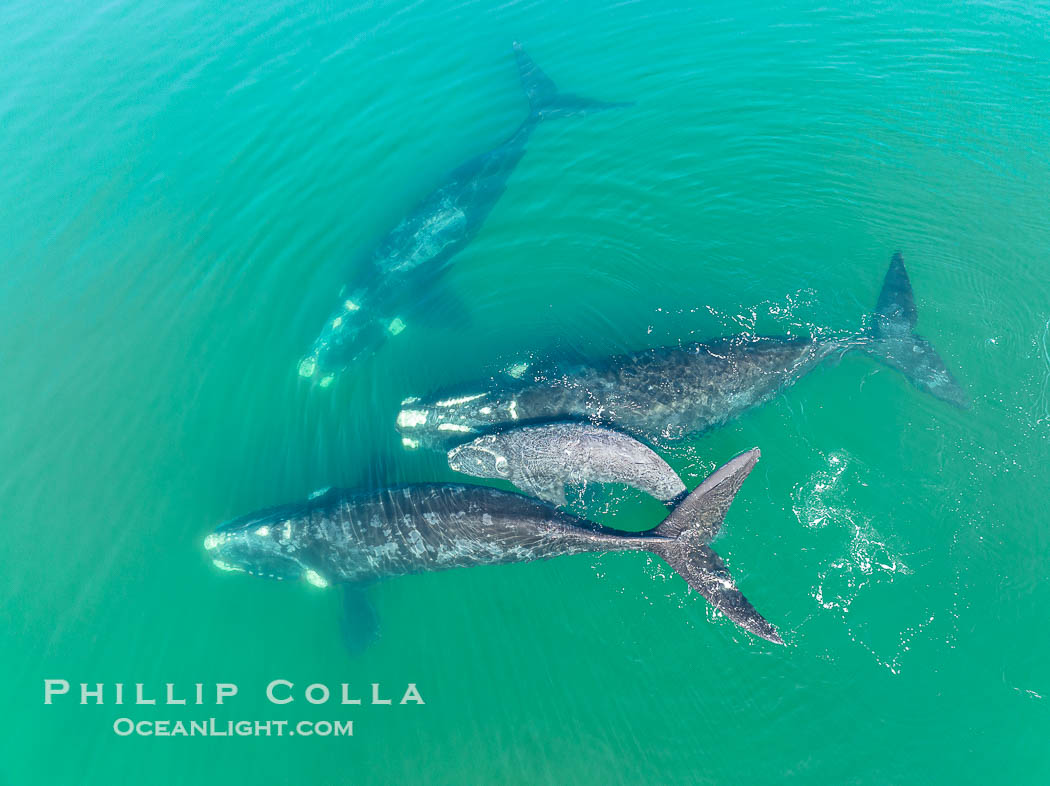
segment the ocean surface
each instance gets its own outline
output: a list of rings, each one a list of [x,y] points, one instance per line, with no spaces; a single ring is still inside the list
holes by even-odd
[[[1050,777],[1049,475],[1050,443],[1049,7],[1041,3],[707,3],[556,3],[26,2],[0,4],[0,518],[0,784],[771,783],[1046,783]],[[691,488],[727,458],[756,445],[763,451],[715,543],[746,596],[785,636],[783,648],[752,637],[718,614],[654,556],[611,554],[412,576],[372,586],[382,637],[353,657],[340,636],[339,591],[218,571],[201,546],[218,522],[330,486],[356,486],[379,466],[394,482],[459,481],[439,452],[404,449],[394,423],[402,398],[493,376],[511,364],[573,355],[591,357],[742,333],[820,335],[867,325],[892,253],[903,251],[918,302],[919,325],[974,400],[967,412],[933,399],[861,353],[822,366],[773,400],[718,429],[659,449]],[[517,39],[561,89],[633,107],[540,123],[494,211],[403,332],[322,388],[296,374],[356,260],[460,162],[507,139],[528,112],[510,46]],[[115,718],[354,720],[354,737],[162,738],[115,735]],[[222,706],[80,706],[75,696],[43,704],[44,679],[147,685],[150,692],[233,681],[241,692]],[[572,498],[572,509],[620,529],[648,530],[664,515],[660,503],[613,486]],[[393,706],[308,705],[301,691],[312,682],[394,694]],[[278,677],[296,683],[294,704],[270,705],[263,689]],[[407,682],[417,683],[424,706],[396,704]]]

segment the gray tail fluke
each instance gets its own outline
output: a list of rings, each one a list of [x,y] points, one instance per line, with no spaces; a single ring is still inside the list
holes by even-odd
[[[575,95],[560,92],[554,82],[541,70],[518,42],[514,42],[513,46],[522,86],[530,105],[530,116],[537,119],[555,117],[565,117],[592,113],[609,109],[631,106],[631,103],[615,103],[598,101]]]
[[[707,545],[720,529],[731,502],[761,455],[756,447],[736,457],[718,469],[680,503],[661,524],[648,534],[661,540],[649,548],[664,559],[686,582],[735,623],[751,633],[774,643],[784,644],[775,627],[763,618],[738,589],[722,558]]]
[[[869,342],[865,346],[868,353],[885,364],[902,372],[916,387],[938,398],[963,408],[969,407],[970,401],[968,395],[955,379],[940,356],[930,343],[916,333],[917,311],[912,288],[901,253],[897,252],[893,257],[874,311]]]

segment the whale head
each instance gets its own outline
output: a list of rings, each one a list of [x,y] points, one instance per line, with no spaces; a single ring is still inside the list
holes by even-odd
[[[470,443],[458,446],[448,452],[448,463],[452,470],[480,478],[508,478],[510,474],[509,462],[499,449],[498,440],[495,435],[486,435]]]
[[[301,536],[303,505],[285,505],[240,517],[223,523],[205,538],[204,547],[214,564],[223,570],[241,572],[278,580],[293,580],[304,578],[318,586],[327,586],[328,580],[309,563],[308,550],[304,549]]]
[[[325,388],[333,381],[336,374],[357,360],[375,351],[389,335],[394,335],[404,327],[399,319],[392,322],[379,320],[355,300],[347,299],[330,317],[312,346],[310,353],[301,359],[298,368],[300,376],[314,381]]]
[[[431,447],[447,445],[511,424],[520,418],[522,413],[517,399],[512,393],[476,392],[423,402],[415,398],[405,399],[397,418],[397,428],[401,432],[403,445],[413,448],[423,445]]]

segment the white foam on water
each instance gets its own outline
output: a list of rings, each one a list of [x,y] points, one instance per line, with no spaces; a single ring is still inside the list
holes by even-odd
[[[1050,319],[1049,317],[1044,326],[1039,342],[1039,347],[1045,367],[1039,395],[1036,404],[1036,424],[1050,422],[1050,347],[1048,347],[1048,339],[1050,339]]]
[[[859,471],[856,460],[841,450],[825,455],[826,466],[797,487],[793,493],[793,510],[798,521],[808,529],[842,534],[842,549],[836,556],[834,552],[818,571],[810,593],[820,612],[833,615],[842,625],[850,641],[866,650],[876,662],[894,674],[900,674],[903,659],[915,638],[934,622],[935,614],[927,607],[905,614],[915,621],[892,634],[877,636],[879,644],[872,643],[876,637],[871,620],[855,620],[854,604],[880,586],[885,598],[887,587],[914,575],[901,553],[879,531],[872,519],[849,500],[850,483]],[[887,652],[886,640],[896,640],[891,652]],[[893,608],[908,609],[909,601],[896,604]]]
[[[516,379],[522,378],[527,371],[530,365],[530,362],[520,361],[511,364],[504,369],[504,372],[509,376]]]
[[[804,483],[799,485],[792,493],[793,505],[793,512],[800,523],[809,528],[823,528],[829,521],[849,516],[849,510],[840,508],[835,502],[831,501],[831,496],[837,493],[840,482],[850,463],[849,456],[842,452],[832,452],[827,458],[828,468],[816,473]]]

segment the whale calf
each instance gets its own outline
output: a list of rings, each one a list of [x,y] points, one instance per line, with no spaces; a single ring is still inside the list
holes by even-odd
[[[576,420],[609,425],[649,441],[674,440],[721,425],[748,409],[766,401],[829,358],[858,350],[902,372],[914,385],[940,399],[964,408],[969,405],[968,397],[930,343],[915,332],[917,314],[912,289],[900,252],[892,258],[869,328],[854,333],[821,339],[767,336],[736,336],[615,356],[595,365],[549,364],[529,371],[518,380],[496,381],[429,399],[406,398],[396,419],[405,447],[438,447],[507,426],[556,420]]]
[[[686,487],[674,470],[650,448],[627,435],[608,429],[580,423],[554,423],[520,428],[482,436],[469,443],[455,447],[448,454],[449,465],[454,470],[477,477],[505,479],[523,491],[558,506],[566,505],[565,484],[586,482],[619,483],[635,487],[665,502],[673,500],[686,491]]]
[[[298,364],[299,374],[327,386],[337,373],[363,354],[374,350],[390,337],[404,331],[406,312],[431,297],[433,284],[447,268],[452,258],[471,241],[506,188],[509,176],[524,154],[527,141],[542,119],[582,115],[627,104],[601,102],[561,92],[516,42],[514,48],[521,84],[529,102],[529,115],[506,141],[458,166],[374,247],[356,277],[342,288],[337,304],[308,353]]]
[[[737,588],[723,561],[707,544],[718,533],[731,502],[760,455],[757,448],[739,455],[718,469],[673,509],[663,522],[647,532],[635,533],[609,528],[559,510],[549,504],[515,493],[474,485],[426,484],[362,492],[333,490],[304,502],[272,508],[226,522],[205,538],[205,548],[217,567],[278,579],[304,579],[321,587],[336,583],[359,585],[381,578],[462,567],[516,563],[590,552],[646,551],[660,556],[695,590],[740,627],[773,643],[784,643],[773,625],[764,619]]]

